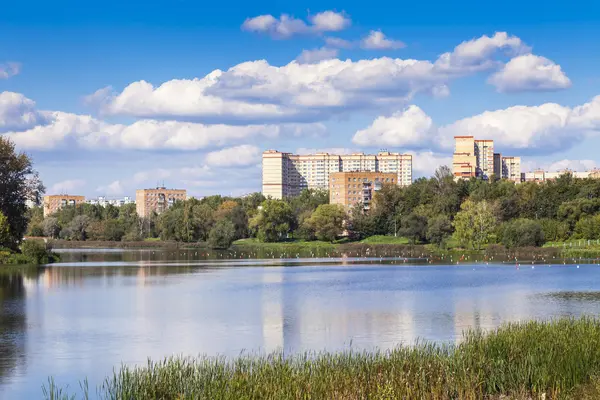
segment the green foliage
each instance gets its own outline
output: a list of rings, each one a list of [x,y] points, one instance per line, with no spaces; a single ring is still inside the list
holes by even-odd
[[[200,357],[173,357],[138,367],[122,366],[97,389],[98,399],[314,399],[443,399],[597,399],[600,392],[600,320],[585,318],[578,320],[566,319],[507,324],[490,332],[466,331],[460,344],[440,344],[421,342],[413,346],[402,346],[389,351],[322,353],[312,353],[290,356],[281,352],[264,356],[243,355],[235,359]],[[49,379],[50,388],[44,391],[68,396]],[[87,385],[82,383],[83,392],[87,393]]]
[[[220,219],[212,228],[209,234],[208,242],[209,246],[213,249],[225,249],[229,248],[235,239],[236,232],[234,224],[230,220],[226,219]]]
[[[0,212],[6,217],[9,228],[9,232],[8,236],[5,240],[7,246],[16,251],[19,244],[27,231],[28,225],[28,218],[26,200],[32,200],[39,203],[44,188],[33,168],[32,162],[28,155],[16,152],[14,144],[8,138],[0,135]]]
[[[305,219],[303,225],[308,232],[312,232],[318,240],[333,242],[344,232],[344,226],[347,216],[342,206],[335,204],[323,204],[318,206],[309,218]]]
[[[538,221],[527,219],[517,219],[506,223],[501,228],[501,243],[508,248],[535,246],[542,246],[545,242],[544,232],[541,225]]]
[[[290,206],[286,201],[280,200],[267,200],[261,204],[262,209],[252,220],[250,224],[252,229],[255,231],[258,239],[263,242],[275,242],[285,239],[292,229],[295,222],[293,212]]]
[[[600,215],[596,215],[594,216],[585,216],[580,219],[576,224],[574,230],[574,238],[581,239],[600,239]]]
[[[537,220],[541,225],[545,240],[548,241],[562,241],[566,240],[569,236],[569,225],[565,222],[560,221],[547,218]]]
[[[28,263],[35,264],[44,264],[48,263],[53,262],[56,256],[52,252],[51,247],[46,245],[43,240],[25,240],[21,245],[21,251],[23,256],[27,258]]]
[[[426,239],[431,243],[441,246],[451,235],[453,231],[452,225],[451,221],[447,217],[443,215],[439,215],[429,220],[426,235]]]
[[[424,242],[426,240],[427,226],[427,218],[418,214],[414,212],[407,216],[402,218],[402,222],[400,231],[401,235],[409,238],[412,244],[420,242]]]
[[[12,238],[10,232],[10,226],[8,220],[4,214],[0,211],[0,247],[10,247],[12,243]]]
[[[461,211],[456,214],[453,224],[455,231],[454,235],[459,242],[464,246],[470,245],[475,249],[479,250],[483,245],[488,243],[496,225],[496,217],[490,204],[485,200],[475,203],[470,200],[466,200],[461,206]]]

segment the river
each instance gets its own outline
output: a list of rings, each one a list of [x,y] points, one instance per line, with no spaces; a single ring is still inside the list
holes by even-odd
[[[92,390],[120,364],[144,364],[148,357],[156,359],[171,355],[215,355],[236,356],[243,352],[254,354],[282,349],[286,352],[388,349],[398,345],[414,343],[417,338],[441,342],[457,342],[466,328],[491,329],[504,322],[565,316],[596,315],[600,309],[600,297],[577,294],[600,289],[600,265],[520,264],[451,263],[432,265],[420,261],[397,258],[330,258],[253,260],[227,254],[234,259],[192,251],[124,250],[72,250],[62,252],[61,263],[33,270],[0,272],[0,399],[33,399],[42,397],[41,385],[52,375],[58,384],[78,390],[80,381],[87,377]]]

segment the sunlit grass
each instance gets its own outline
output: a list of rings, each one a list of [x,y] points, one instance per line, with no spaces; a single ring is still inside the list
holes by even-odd
[[[216,358],[170,358],[138,367],[120,367],[98,390],[98,397],[108,399],[499,399],[506,395],[511,399],[541,398],[552,399],[568,399],[591,398],[600,392],[600,382],[594,379],[600,372],[600,320],[585,318],[509,324],[487,334],[477,331],[468,331],[459,345],[442,345],[422,342],[410,347],[400,347],[390,351],[373,352],[310,353],[289,357],[276,353],[263,357],[243,356],[234,359]],[[71,398],[54,385],[53,392],[64,396],[52,398]]]

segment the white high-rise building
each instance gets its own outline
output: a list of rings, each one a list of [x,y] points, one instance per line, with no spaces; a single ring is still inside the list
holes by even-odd
[[[274,150],[268,150],[263,153],[263,195],[277,199],[298,195],[304,189],[329,189],[329,174],[336,172],[344,172],[365,171],[396,173],[398,178],[397,183],[401,186],[406,186],[412,184],[412,155],[386,152],[380,152],[376,155],[369,155],[362,153],[357,153],[346,155],[337,155],[326,153],[321,153],[305,155],[297,155],[289,153],[284,153]]]

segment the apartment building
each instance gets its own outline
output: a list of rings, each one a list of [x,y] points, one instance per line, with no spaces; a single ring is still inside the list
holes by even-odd
[[[328,189],[330,182],[330,175],[339,172],[377,172],[392,173],[396,175],[395,181],[397,185],[406,186],[412,184],[412,155],[395,153],[384,151],[374,155],[370,155],[362,153],[357,153],[346,155],[337,155],[326,153],[320,153],[305,155],[298,155],[271,150],[263,152],[263,194],[267,197],[278,199],[297,195],[304,189]]]
[[[507,179],[517,183],[521,181],[521,161],[520,157],[501,157],[501,163],[502,167],[501,172],[501,176],[503,179]]]
[[[472,177],[476,177],[484,179],[488,179],[494,172],[495,159],[494,156],[494,144],[493,140],[482,140],[476,139],[472,136],[455,136],[455,150],[453,156],[453,173],[456,178],[463,178],[467,179]]]
[[[120,207],[124,205],[131,204],[135,204],[134,200],[127,196],[123,197],[124,198],[109,199],[103,196],[100,196],[96,199],[88,199],[85,203],[93,205],[98,205],[104,207],[111,205],[116,207]]]
[[[66,206],[83,204],[85,201],[85,196],[63,194],[65,195],[48,195],[44,196],[43,201],[43,213],[44,217],[48,216],[53,214],[62,208]]]
[[[164,187],[158,187],[151,189],[142,189],[136,191],[136,201],[135,199],[137,214],[141,217],[147,217],[154,212],[160,214],[171,206],[177,201],[182,201],[186,200],[187,196],[186,190],[178,189],[168,189]]]
[[[555,180],[561,176],[565,174],[569,174],[576,178],[584,179],[588,178],[595,179],[600,179],[600,170],[596,169],[589,171],[574,171],[567,169],[563,170],[551,172],[540,170],[536,170],[531,172],[527,172],[521,173],[521,182],[541,182]]]
[[[363,204],[365,210],[369,209],[374,193],[382,188],[384,184],[397,184],[398,177],[397,173],[371,172],[336,172],[330,174],[329,195],[331,204],[340,204],[347,210],[358,204]]]

